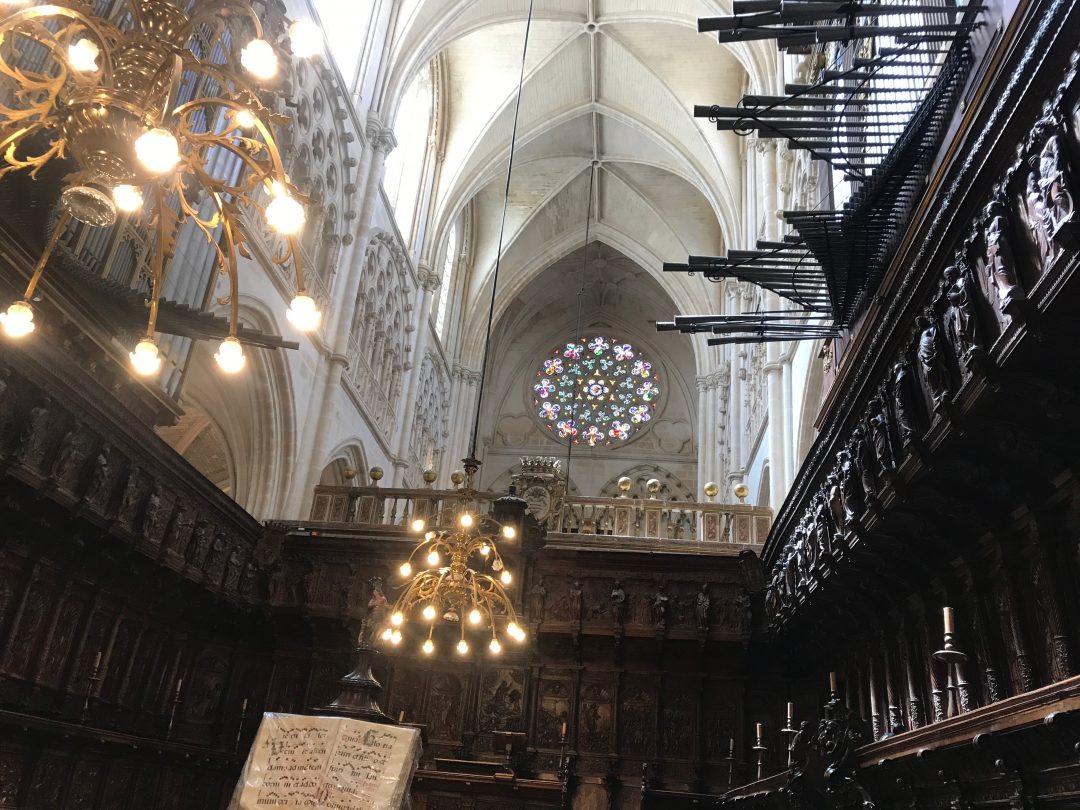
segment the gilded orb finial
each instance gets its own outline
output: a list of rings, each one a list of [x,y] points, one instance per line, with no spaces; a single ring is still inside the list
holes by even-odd
[[[749,493],[749,489],[745,483],[739,483],[734,488],[734,493],[739,500],[740,503],[745,503],[747,497]]]
[[[452,483],[455,487],[459,487],[464,482],[465,478],[465,473],[460,470],[456,470],[451,473],[450,479]]]
[[[618,479],[617,486],[622,493],[626,493],[630,491],[632,487],[632,479],[627,476],[623,476]]]
[[[423,472],[422,477],[423,481],[430,487],[435,481],[437,477],[436,471],[432,469],[428,469]]]
[[[342,471],[343,478],[347,481],[351,481],[355,479],[357,475],[357,471],[355,468],[347,467]]]
[[[375,466],[369,470],[369,475],[371,480],[375,486],[378,486],[378,482],[384,477],[384,471],[381,467]]]
[[[716,482],[710,481],[705,484],[703,489],[704,493],[710,500],[718,494],[719,488]]]
[[[655,478],[647,480],[646,488],[651,497],[654,498],[661,488],[661,482]]]

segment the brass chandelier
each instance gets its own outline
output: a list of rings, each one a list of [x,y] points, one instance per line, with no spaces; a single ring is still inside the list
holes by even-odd
[[[322,34],[312,22],[301,21],[267,34],[251,2],[243,0],[116,0],[107,13],[98,14],[90,4],[74,0],[21,7],[0,21],[0,91],[0,148],[0,175],[28,169],[33,177],[52,159],[71,158],[77,169],[67,177],[60,198],[61,215],[23,295],[0,314],[0,326],[9,337],[23,338],[35,330],[32,298],[51,254],[72,219],[93,227],[111,227],[120,212],[139,217],[156,238],[150,268],[149,314],[146,331],[129,356],[137,374],[157,374],[163,362],[156,340],[156,324],[163,280],[180,225],[190,219],[212,245],[219,272],[229,279],[229,295],[218,303],[229,306],[229,333],[214,356],[223,370],[235,374],[246,362],[238,338],[238,258],[248,256],[249,210],[286,239],[283,251],[272,260],[279,266],[293,265],[297,287],[286,317],[301,332],[316,329],[321,319],[314,300],[306,293],[297,236],[305,223],[305,199],[287,177],[274,133],[288,119],[263,105],[258,86],[276,77],[282,56],[311,57],[321,50]],[[243,167],[238,179],[214,176],[209,157],[223,151],[235,156]],[[30,49],[44,50],[41,66],[27,67],[20,57]],[[179,101],[185,85],[200,88],[190,100]],[[212,201],[209,215],[199,213],[199,199]],[[250,37],[241,49],[231,44]]]
[[[497,548],[500,539],[512,540],[518,535],[515,528],[478,513],[473,480],[478,465],[468,459],[466,466],[467,477],[458,502],[425,517],[415,517],[411,527],[420,537],[408,559],[400,566],[399,573],[406,580],[403,591],[394,604],[387,626],[380,637],[396,647],[402,640],[402,628],[417,612],[428,625],[426,639],[421,646],[423,654],[430,655],[436,651],[434,632],[437,620],[459,627],[458,654],[467,655],[470,649],[465,630],[470,627],[489,635],[488,650],[496,655],[502,651],[498,625],[503,626],[506,635],[520,644],[526,637],[506,588],[514,581]],[[421,559],[427,567],[414,572],[414,563]]]

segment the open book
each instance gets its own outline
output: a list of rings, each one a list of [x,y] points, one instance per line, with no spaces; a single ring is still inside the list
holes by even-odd
[[[414,729],[343,718],[266,713],[263,719],[228,810],[322,810],[396,810],[407,805],[412,778],[420,755],[420,732]]]

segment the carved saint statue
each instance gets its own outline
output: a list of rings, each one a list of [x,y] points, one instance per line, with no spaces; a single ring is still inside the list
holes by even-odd
[[[711,599],[708,593],[708,584],[704,583],[696,597],[695,614],[698,628],[702,630],[707,630],[709,625],[709,619],[711,603]]]
[[[861,516],[865,507],[861,483],[856,465],[850,448],[842,448],[837,455],[840,474],[840,486],[845,512],[845,524]]]
[[[544,582],[544,578],[540,577],[530,590],[530,618],[535,621],[542,621],[544,617],[544,611],[547,592]]]
[[[827,475],[827,502],[833,526],[838,534],[842,534],[846,529],[847,516],[848,512],[845,506],[838,467]]]
[[[34,406],[30,411],[26,425],[20,438],[20,444],[18,454],[19,461],[35,466],[40,465],[46,455],[50,433],[51,399],[46,396]]]
[[[61,448],[54,465],[54,474],[57,485],[65,489],[74,491],[78,486],[82,465],[92,452],[94,440],[94,435],[77,420],[62,440]]]
[[[610,603],[613,622],[618,626],[622,626],[626,618],[627,600],[627,595],[620,581],[616,580],[610,595]]]
[[[914,389],[909,366],[907,360],[902,360],[894,364],[892,372],[891,392],[899,435],[902,445],[906,445],[916,434]]]
[[[654,622],[657,627],[662,627],[666,624],[669,601],[668,595],[664,592],[662,588],[659,588],[652,598],[652,604],[651,604]]]
[[[938,409],[949,394],[947,371],[939,349],[936,323],[931,314],[917,317],[916,324],[920,332],[917,354],[922,371],[934,409]]]
[[[1025,208],[1027,224],[1040,258],[1040,265],[1045,268],[1050,262],[1054,254],[1053,227],[1044,200],[1043,192],[1039,183],[1039,171],[1032,167],[1028,174],[1028,179],[1025,195]]]
[[[954,348],[957,356],[966,364],[972,353],[980,349],[973,297],[963,258],[958,256],[956,262],[944,270],[944,291],[947,304],[946,315],[946,337]]]
[[[880,470],[885,471],[891,471],[895,469],[895,462],[892,452],[889,434],[889,422],[885,406],[880,398],[876,397],[870,401],[870,414],[868,422],[876,460]]]
[[[831,514],[829,505],[827,501],[827,492],[824,488],[816,494],[811,503],[813,526],[813,536],[812,541],[815,551],[815,556],[819,557],[823,555],[832,556],[832,543],[833,527],[831,523]]]
[[[852,433],[852,450],[853,460],[857,469],[863,496],[864,506],[867,499],[873,498],[876,494],[876,480],[873,465],[873,455],[864,430],[861,426],[856,426]]]
[[[1056,114],[1047,112],[1037,125],[1045,133],[1046,139],[1039,156],[1039,183],[1050,224],[1051,236],[1059,245],[1072,247],[1064,231],[1071,222],[1075,213],[1073,196],[1070,186],[1064,154],[1064,144],[1062,136],[1062,127]]]
[[[1010,310],[1016,302],[1025,300],[1026,296],[1017,278],[1015,260],[1008,234],[1008,222],[1004,205],[1000,197],[994,196],[984,210],[984,226],[986,250],[986,271],[987,279],[997,294],[996,308],[1004,315],[1010,317]]]

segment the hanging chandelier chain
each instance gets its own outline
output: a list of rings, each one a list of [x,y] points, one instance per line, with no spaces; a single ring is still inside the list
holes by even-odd
[[[479,424],[486,380],[491,334],[496,301],[498,279],[503,253],[505,231],[518,127],[520,109],[527,54],[533,14],[534,0],[530,0],[528,8],[511,137],[496,257],[486,323],[484,346],[481,364],[475,417],[470,444],[469,459],[475,459],[478,439]]]

